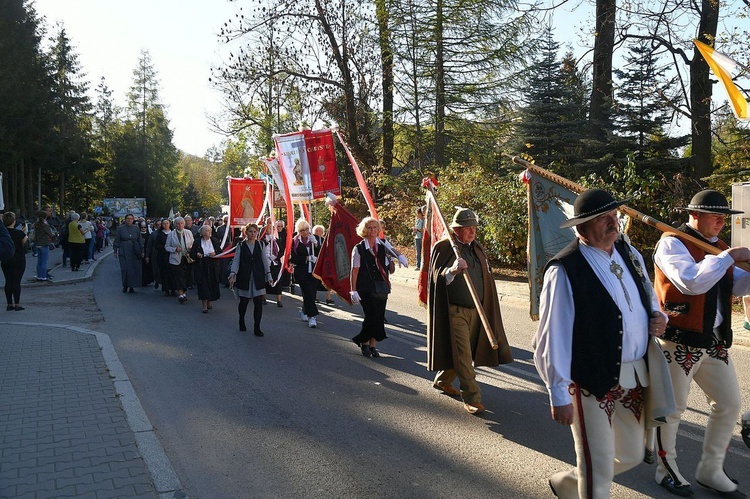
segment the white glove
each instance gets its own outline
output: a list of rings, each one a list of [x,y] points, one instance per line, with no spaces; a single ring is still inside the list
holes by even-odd
[[[402,266],[408,268],[408,261],[406,257],[402,254],[398,256],[399,267],[400,266]]]
[[[316,263],[317,261],[317,257],[313,255],[308,256],[310,264],[311,263]]]
[[[357,291],[351,291],[350,294],[351,299],[353,303],[354,304],[358,304],[361,300],[360,296]]]

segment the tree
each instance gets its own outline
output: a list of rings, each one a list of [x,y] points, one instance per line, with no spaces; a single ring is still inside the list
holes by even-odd
[[[159,82],[148,51],[143,51],[134,71],[133,84],[129,92],[126,111],[127,117],[120,127],[113,143],[113,171],[111,188],[113,195],[125,197],[146,197],[153,212],[165,214],[175,204],[183,187],[182,180],[176,167],[179,156],[178,152],[172,141],[173,135],[159,97]]]
[[[606,142],[612,129],[612,124],[610,118],[613,101],[612,88],[612,63],[615,44],[615,22],[617,11],[616,0],[596,0],[595,38],[593,56],[593,82],[590,102],[589,119],[589,136],[599,142]]]
[[[247,17],[241,7],[234,20],[229,20],[221,30],[220,37],[227,44],[241,40],[247,43],[230,52],[229,63],[214,70],[213,80],[225,93],[236,115],[241,116],[243,109],[259,109],[258,117],[252,119],[253,125],[260,126],[269,112],[268,106],[263,106],[264,98],[279,80],[298,90],[298,96],[304,100],[302,106],[317,121],[324,113],[331,120],[338,123],[353,153],[365,170],[377,167],[376,153],[377,137],[372,121],[372,109],[373,89],[378,66],[372,41],[373,12],[371,6],[360,2],[311,0],[292,2],[284,0],[270,0],[259,4]],[[285,43],[271,43],[278,35]],[[307,120],[307,125],[313,125],[314,121]],[[284,96],[276,92],[277,98]]]
[[[48,166],[52,131],[52,101],[49,62],[41,47],[41,42],[44,35],[43,27],[33,6],[20,0],[0,0],[0,97],[0,168],[4,175],[3,189],[6,208],[14,210],[17,214],[34,213],[32,192],[35,174],[39,168]]]
[[[72,209],[87,209],[91,202],[89,181],[95,166],[90,157],[91,115],[92,106],[87,94],[89,85],[82,70],[78,57],[63,25],[57,24],[57,33],[54,37],[50,55],[53,72],[54,131],[56,132],[55,155],[58,159],[56,166],[53,170],[57,175],[59,183],[59,207],[66,207],[66,190],[69,186],[74,196]],[[68,186],[68,177],[72,177],[72,185]]]
[[[585,125],[585,102],[580,91],[580,78],[577,74],[569,56],[566,63],[558,59],[559,44],[555,41],[552,28],[548,26],[545,30],[539,54],[532,59],[531,66],[535,69],[526,73],[524,80],[525,93],[524,98],[525,106],[521,109],[519,122],[516,128],[517,151],[531,154],[540,164],[551,167],[562,173],[569,171],[571,164],[575,163],[580,156],[582,130]]]
[[[627,141],[629,150],[633,153],[633,160],[642,168],[650,164],[663,172],[668,170],[679,171],[680,165],[675,153],[677,147],[686,145],[686,138],[672,138],[665,136],[664,130],[668,128],[674,117],[674,110],[678,104],[674,87],[676,77],[667,78],[668,66],[660,62],[659,54],[653,51],[648,41],[640,40],[630,46],[628,55],[624,59],[623,69],[615,69],[614,73],[619,81],[616,85],[616,101],[615,127],[619,135]]]

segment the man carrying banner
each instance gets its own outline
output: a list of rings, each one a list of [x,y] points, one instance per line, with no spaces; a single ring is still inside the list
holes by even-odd
[[[577,467],[551,475],[549,483],[555,495],[564,498],[609,498],[613,477],[641,463],[644,456],[645,417],[643,388],[651,382],[645,358],[651,335],[662,335],[667,323],[665,314],[661,313],[646,272],[642,256],[620,236],[617,209],[626,201],[617,201],[608,193],[599,189],[589,189],[580,194],[574,202],[574,216],[561,227],[576,227],[577,238],[550,260],[545,271],[540,303],[540,322],[534,343],[534,359],[537,370],[548,389],[553,420],[565,426],[571,426],[577,459]]]
[[[473,366],[493,366],[512,362],[512,356],[504,331],[495,283],[483,248],[476,240],[478,220],[476,215],[471,209],[459,208],[454,215],[450,228],[454,234],[460,255],[458,259],[448,238],[436,243],[431,251],[428,287],[429,322],[428,327],[428,371],[438,371],[433,384],[434,388],[450,396],[461,396],[466,410],[471,414],[481,413],[486,409],[481,401],[481,394]],[[481,324],[479,313],[462,272],[467,272],[472,282],[496,339],[501,348],[494,350]],[[460,382],[460,392],[451,385],[456,376]]]
[[[681,475],[676,462],[676,439],[681,416],[686,408],[691,382],[695,381],[704,393],[710,405],[704,439],[702,455],[695,474],[696,481],[703,486],[716,491],[723,497],[748,497],[738,490],[737,482],[726,475],[723,469],[726,454],[741,408],[740,390],[732,359],[728,351],[732,344],[731,315],[731,295],[741,296],[750,293],[750,273],[733,266],[737,262],[750,261],[750,249],[743,247],[730,248],[717,237],[724,226],[727,215],[744,213],[730,208],[725,195],[713,190],[703,190],[694,196],[687,208],[679,208],[689,213],[689,222],[676,229],[723,250],[717,255],[709,255],[695,244],[666,233],[660,239],[655,252],[655,288],[662,307],[670,317],[669,327],[660,342],[667,358],[674,389],[677,413],[667,419],[667,425],[657,429],[658,463],[655,480],[672,493],[685,497],[694,496],[689,482]]]

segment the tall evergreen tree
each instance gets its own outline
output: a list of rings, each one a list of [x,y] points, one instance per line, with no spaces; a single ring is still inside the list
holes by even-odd
[[[151,61],[150,55],[147,51],[143,51],[134,71],[133,84],[128,94],[127,117],[121,127],[113,146],[114,155],[111,194],[115,196],[132,197],[146,197],[150,213],[166,214],[170,207],[178,203],[179,194],[182,189],[182,181],[176,165],[179,158],[177,150],[172,141],[173,135],[159,97],[159,84],[156,71]]]
[[[3,189],[6,209],[14,210],[18,214],[31,214],[35,212],[34,198],[31,194],[34,187],[39,187],[38,172],[49,166],[52,138],[52,104],[51,85],[48,58],[41,48],[41,42],[44,35],[43,27],[32,5],[21,0],[0,0],[0,170],[4,175]],[[46,188],[42,194],[49,194]]]
[[[95,168],[91,160],[91,114],[92,106],[87,93],[89,84],[86,80],[78,57],[63,25],[58,23],[50,54],[53,72],[54,123],[57,138],[55,149],[58,160],[55,170],[59,183],[59,205],[64,208],[88,209],[91,199],[87,192],[90,186],[90,176]],[[73,196],[70,206],[65,196],[68,189]]]
[[[615,98],[617,109],[615,116],[615,128],[621,136],[631,143],[635,161],[639,162],[647,158],[665,158],[674,157],[674,149],[680,142],[664,136],[664,131],[672,121],[674,112],[678,102],[673,87],[675,79],[666,77],[668,66],[659,62],[659,56],[655,54],[648,41],[642,40],[631,44],[621,69],[615,69],[614,73],[617,78]]]
[[[546,165],[563,172],[578,160],[583,127],[585,123],[585,101],[581,94],[580,78],[568,57],[565,63],[558,58],[559,44],[555,41],[552,28],[548,26],[545,30],[539,54],[533,59],[524,81],[526,90],[524,98],[525,105],[521,111],[520,121],[517,127],[518,141],[517,150],[532,155],[539,164]]]

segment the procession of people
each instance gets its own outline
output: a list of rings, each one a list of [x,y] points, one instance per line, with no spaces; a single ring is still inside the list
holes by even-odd
[[[574,241],[547,261],[540,298],[539,323],[533,345],[533,361],[548,392],[551,419],[572,431],[577,466],[549,476],[550,491],[559,498],[608,498],[615,476],[643,463],[650,431],[656,437],[656,483],[675,496],[694,497],[692,481],[723,498],[743,498],[739,477],[729,477],[724,470],[727,449],[739,420],[749,447],[750,412],[744,414],[737,377],[730,352],[734,338],[731,330],[732,296],[750,296],[750,273],[737,265],[750,260],[750,248],[729,246],[718,238],[728,215],[739,214],[721,193],[709,189],[698,192],[686,207],[675,208],[688,214],[686,223],[661,237],[653,254],[654,278],[650,280],[645,258],[621,232],[617,211],[626,203],[601,189],[588,189],[577,195],[570,218],[560,226],[573,230]],[[263,337],[261,326],[267,293],[282,307],[282,293],[296,284],[303,294],[299,317],[311,328],[317,328],[318,307],[316,297],[322,281],[315,271],[327,233],[303,218],[296,221],[288,260],[284,258],[286,232],[284,222],[269,219],[232,228],[224,218],[219,224],[180,216],[149,221],[128,214],[114,232],[112,247],[119,268],[123,294],[152,284],[182,304],[190,301],[188,290],[194,289],[204,315],[222,298],[222,283],[238,298],[238,330],[247,331],[246,312],[253,301],[253,335]],[[513,362],[489,259],[480,241],[480,218],[473,209],[458,206],[442,237],[418,256],[426,284],[427,326],[427,369],[435,373],[431,386],[442,394],[460,400],[465,411],[476,416],[486,411],[475,369]],[[358,333],[351,338],[366,358],[380,358],[379,343],[387,339],[386,312],[395,265],[408,266],[408,260],[386,239],[382,220],[365,216],[355,230],[361,240],[350,249],[348,282],[352,306],[361,307],[363,318]],[[707,419],[701,459],[693,475],[678,466],[678,430],[693,380],[705,394]],[[84,258],[92,259],[101,246],[100,222],[86,223],[86,215],[71,212],[65,227],[72,270],[78,270]],[[18,263],[3,261],[8,309],[21,310]],[[46,273],[47,239],[52,236],[43,209],[35,226],[40,266],[38,280],[51,279]],[[14,214],[7,213],[4,221],[18,250],[27,236],[14,228]],[[419,240],[427,239],[427,205],[417,208]]]

